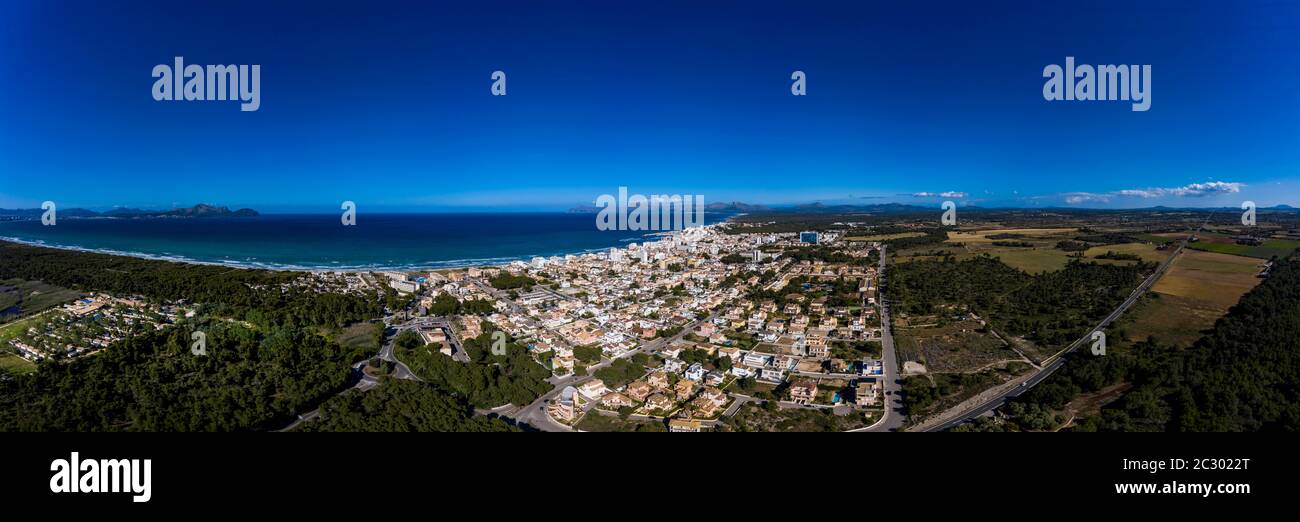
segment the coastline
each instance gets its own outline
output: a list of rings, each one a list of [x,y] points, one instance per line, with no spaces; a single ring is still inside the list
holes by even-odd
[[[0,241],[29,246],[168,262],[200,265],[219,266],[235,269],[317,273],[359,273],[388,271],[407,272],[451,270],[475,267],[501,267],[517,261],[526,262],[536,257],[547,257],[571,255],[582,255],[606,251],[611,248],[624,248],[618,245],[549,254],[526,254],[488,258],[471,258],[442,261],[386,265],[381,264],[359,265],[304,265],[262,262],[201,260],[167,253],[157,254],[102,248],[89,248],[72,245],[54,244],[41,240],[31,240],[8,236],[0,236]],[[624,244],[646,241],[656,241],[672,237],[682,231],[648,231],[640,238],[624,238],[617,242]],[[698,227],[704,229],[730,223],[732,215],[718,222]]]

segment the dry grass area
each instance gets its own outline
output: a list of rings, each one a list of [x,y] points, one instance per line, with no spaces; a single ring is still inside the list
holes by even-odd
[[[972,244],[983,243],[991,243],[999,239],[988,238],[989,235],[1010,234],[1025,236],[1022,240],[1054,238],[1056,236],[1069,236],[1074,234],[1079,230],[1076,228],[1024,228],[1020,229],[996,229],[954,232],[949,232],[949,241]]]
[[[1140,256],[1143,261],[1159,263],[1167,259],[1172,250],[1157,250],[1155,245],[1144,243],[1128,243],[1126,244],[1102,245],[1093,247],[1084,252],[1085,258],[1101,263],[1132,263],[1128,261],[1122,261],[1099,259],[1094,258],[1112,251],[1121,254],[1130,254]]]
[[[1057,242],[1071,238],[1078,230],[1074,228],[1022,228],[1020,229],[995,229],[949,232],[949,240],[943,245],[954,252],[958,260],[987,254],[998,258],[1007,265],[1031,274],[1061,270],[1069,260],[1067,252],[1054,248]],[[1031,246],[1004,246],[993,244],[996,242],[1020,242],[1033,244]],[[1018,237],[990,237],[1004,234]]]
[[[1204,335],[1229,308],[1261,281],[1256,276],[1261,260],[1246,257],[1192,250],[1185,250],[1162,279],[1154,285],[1152,293],[1146,296],[1116,324],[1113,330],[1123,335],[1115,340],[1115,347],[1123,347],[1152,337],[1161,344],[1187,348]]]
[[[1113,346],[1123,347],[1152,337],[1162,344],[1188,348],[1205,333],[1226,312],[1226,308],[1202,301],[1174,295],[1155,292],[1148,295],[1119,322],[1112,330],[1123,335],[1113,340]]]
[[[1152,289],[1157,292],[1203,301],[1225,310],[1237,302],[1241,297],[1261,281],[1256,276],[1262,264],[1261,260],[1228,254],[1191,250],[1185,250],[1181,257],[1175,261],[1169,271]]]
[[[936,320],[932,316],[929,321],[912,318],[918,326],[895,326],[894,333],[899,359],[906,361],[916,361],[924,365],[931,372],[969,372],[1009,359],[1019,359],[1018,355],[992,334],[979,331],[982,327],[978,322],[966,320],[951,322],[942,326],[935,324]]]
[[[1031,248],[1005,247],[997,247],[980,251],[998,258],[1007,265],[1030,274],[1035,274],[1060,270],[1064,268],[1069,260],[1066,252],[1046,246]]]
[[[4,353],[6,354],[0,354],[0,374],[7,373],[22,374],[34,372],[36,369],[36,365],[16,355]]]

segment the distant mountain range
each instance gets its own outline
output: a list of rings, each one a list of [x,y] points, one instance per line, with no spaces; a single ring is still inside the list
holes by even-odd
[[[248,217],[259,216],[258,212],[252,209],[244,208],[232,211],[228,207],[199,204],[192,207],[162,211],[127,208],[117,208],[103,212],[98,212],[81,208],[57,209],[57,216],[61,218],[197,218],[222,217]],[[39,219],[45,211],[40,208],[34,209],[0,209],[0,218]]]
[[[890,203],[863,205],[841,204],[829,205],[819,202],[774,209],[780,211],[801,213],[877,213],[881,214],[898,213],[928,212],[933,211],[936,207],[894,203]]]
[[[763,210],[770,210],[770,208],[762,205],[749,204],[736,201],[731,202],[721,202],[709,203],[705,205],[705,210],[713,212],[751,212]],[[592,214],[599,213],[603,207],[585,204],[576,206],[567,210],[568,213],[587,214]]]
[[[723,211],[750,212],[764,210],[769,210],[769,207],[761,205],[743,203],[743,202],[734,201],[723,203],[712,203],[705,206],[706,210],[715,211]]]
[[[869,204],[865,205],[851,204],[835,204],[829,205],[819,202],[805,204],[764,208],[773,212],[792,213],[826,213],[854,213],[881,214],[935,212],[940,208],[938,204],[932,205],[920,205],[896,203]],[[1000,212],[1011,211],[1091,212],[1117,213],[1122,212],[1202,212],[1206,211],[1241,212],[1239,207],[1176,207],[1158,206],[1141,208],[1107,209],[1051,206],[1047,207],[983,207],[975,205],[959,205],[960,209],[967,212],[974,211]],[[1256,208],[1260,211],[1296,211],[1296,207],[1283,204],[1274,206]]]

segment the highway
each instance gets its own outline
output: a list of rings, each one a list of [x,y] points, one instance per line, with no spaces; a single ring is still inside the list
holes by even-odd
[[[1171,265],[1182,253],[1188,241],[1184,239],[1173,253],[1149,276],[1114,310],[1095,327],[1065,348],[1045,360],[1041,368],[1010,383],[1021,382],[1021,384],[1012,386],[956,416],[937,425],[919,429],[928,432],[948,430],[997,408],[1006,403],[1009,399],[1017,397],[1031,389],[1049,376],[1064,364],[1064,355],[1072,352],[1082,346],[1091,346],[1093,332],[1102,331],[1116,320],[1141,298],[1166,272]]]

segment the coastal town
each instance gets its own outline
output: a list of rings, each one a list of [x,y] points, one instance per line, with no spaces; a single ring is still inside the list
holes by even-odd
[[[503,265],[420,271],[314,271],[263,290],[352,295],[386,302],[384,358],[405,369],[392,376],[420,379],[392,345],[404,334],[416,334],[421,352],[468,365],[471,360],[466,344],[502,331],[512,344],[526,347],[527,360],[546,373],[549,390],[528,404],[493,404],[481,413],[549,432],[649,428],[676,431],[771,429],[791,415],[823,415],[845,430],[869,428],[885,417],[886,371],[878,289],[883,247],[879,242],[846,241],[837,233],[739,233],[712,225],[656,234],[647,241],[601,251],[516,261]],[[67,360],[92,355],[135,333],[178,326],[198,330],[202,304],[161,302],[102,293],[86,294],[11,324],[3,340],[5,350],[34,364],[50,359]]]
[[[399,330],[411,329],[443,356],[464,360],[462,341],[483,335],[480,319],[526,345],[533,361],[551,371],[553,390],[530,405],[502,405],[495,413],[539,428],[564,431],[604,424],[602,416],[628,423],[664,423],[672,431],[696,431],[721,427],[725,418],[769,404],[768,409],[824,410],[857,428],[869,427],[883,416],[885,366],[881,360],[882,331],[877,289],[881,244],[873,242],[842,242],[837,235],[817,233],[728,234],[711,225],[665,234],[654,241],[585,254],[535,258],[502,266],[419,272],[348,273],[319,271],[293,284],[329,291],[370,293],[385,287],[410,298],[411,306],[389,319]],[[482,314],[444,317],[431,327],[442,302],[491,304]]]
[[[1197,338],[1161,326],[1163,312],[1192,318],[1191,309],[1217,314],[1198,322],[1204,328],[1275,271],[1280,258],[1300,243],[1284,222],[1254,234],[1224,223],[1210,229],[1186,214],[1139,214],[1140,226],[1121,216],[1094,224],[1033,221],[1012,212],[953,231],[906,219],[870,220],[851,215],[823,215],[815,225],[752,217],[642,236],[639,242],[575,254],[527,258],[493,266],[408,270],[266,271],[83,254],[57,254],[66,266],[104,263],[106,274],[153,272],[149,284],[124,278],[91,290],[53,270],[1,280],[0,381],[36,373],[39,367],[110,355],[133,337],[147,338],[163,359],[188,353],[192,337],[202,333],[251,349],[276,341],[291,363],[304,345],[324,343],[311,360],[333,368],[313,399],[284,409],[262,425],[263,429],[309,429],[322,412],[319,398],[361,397],[398,380],[437,390],[458,401],[465,417],[528,431],[928,431],[955,429],[1058,429],[1075,421],[1069,403],[1031,409],[1016,399],[1054,374],[1072,352],[1091,352],[1092,331],[1110,327],[1112,347],[1129,348],[1159,335],[1185,346]],[[13,256],[52,256],[53,250],[10,245]],[[1207,271],[1216,274],[1214,288],[1190,284]],[[174,292],[202,274],[207,288]],[[1067,297],[1058,297],[1060,282],[1069,281]],[[251,335],[266,336],[259,344],[243,342]],[[148,298],[131,290],[149,287]]]

